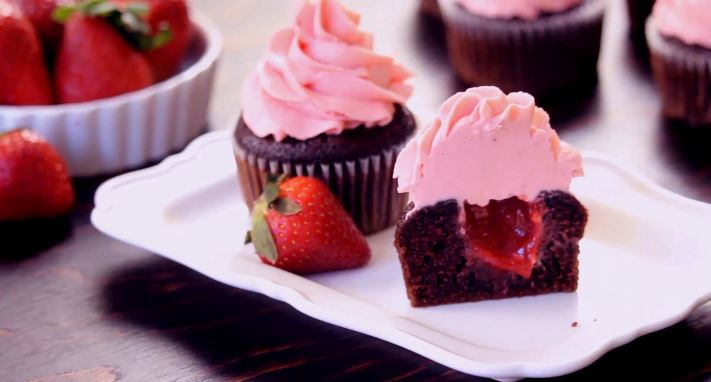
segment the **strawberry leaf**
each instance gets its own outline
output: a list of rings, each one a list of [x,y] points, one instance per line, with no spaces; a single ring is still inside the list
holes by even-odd
[[[270,183],[266,184],[264,189],[263,196],[267,204],[271,203],[276,200],[279,194],[279,187],[274,183]]]
[[[170,26],[166,23],[162,23],[157,31],[153,31],[144,18],[150,12],[149,3],[136,1],[128,3],[121,7],[110,1],[104,0],[85,0],[73,5],[56,7],[53,13],[53,19],[60,23],[65,23],[77,12],[86,17],[106,19],[126,40],[136,48],[143,51],[150,51],[164,46],[172,40],[173,36]]]
[[[150,8],[147,3],[143,2],[139,2],[135,1],[136,2],[130,2],[125,5],[125,9],[129,12],[130,12],[139,16],[144,16],[148,14],[150,9]]]
[[[263,194],[262,196],[267,205],[271,204],[273,202],[278,198],[279,192],[280,178],[272,174],[267,174],[267,180],[265,184]]]
[[[279,193],[279,187],[283,181],[287,178],[287,174],[276,175],[269,173],[266,180],[263,193],[260,198],[263,198],[267,205],[270,205],[277,200]]]
[[[144,51],[148,51],[158,49],[166,45],[173,39],[173,35],[172,31],[167,23],[161,23],[158,33],[152,36],[142,35],[138,40],[139,48]]]
[[[138,15],[130,12],[125,12],[120,15],[120,23],[127,31],[131,33],[148,34],[150,31],[150,27],[144,22],[140,19]]]
[[[52,14],[52,19],[56,22],[62,24],[66,23],[69,19],[77,10],[74,6],[60,6],[55,8]]]
[[[2,137],[10,134],[15,132],[30,131],[32,131],[25,128],[13,128],[8,130],[2,131],[0,131],[0,138],[2,138]]]
[[[111,13],[119,11],[115,4],[109,2],[97,1],[99,0],[91,2],[83,11],[83,15],[84,14],[91,17],[104,17],[109,16]]]
[[[301,212],[302,208],[299,204],[292,200],[287,198],[278,198],[271,204],[271,208],[276,211],[281,215],[286,216],[291,216],[297,214]]]
[[[269,226],[265,214],[266,212],[263,206],[256,206],[252,215],[252,229],[250,235],[251,239],[255,246],[257,254],[268,259],[272,262],[276,262],[278,255],[276,246]]]

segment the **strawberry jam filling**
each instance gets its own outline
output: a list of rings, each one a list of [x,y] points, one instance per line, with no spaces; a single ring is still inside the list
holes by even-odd
[[[464,203],[464,208],[466,221],[465,230],[471,255],[486,262],[495,267],[516,273],[526,278],[530,277],[533,268],[536,262],[541,233],[541,214],[534,204],[526,202],[516,197],[498,201],[492,200],[485,207]]]

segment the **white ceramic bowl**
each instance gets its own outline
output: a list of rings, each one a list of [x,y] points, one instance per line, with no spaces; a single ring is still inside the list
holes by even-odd
[[[0,106],[0,131],[22,128],[33,129],[54,145],[66,161],[73,176],[89,176],[112,173],[140,166],[159,159],[182,148],[206,129],[209,103],[216,68],[222,47],[222,38],[215,25],[206,17],[194,13],[192,17],[195,34],[181,72],[162,82],[141,90],[106,99],[83,103],[47,106]]]

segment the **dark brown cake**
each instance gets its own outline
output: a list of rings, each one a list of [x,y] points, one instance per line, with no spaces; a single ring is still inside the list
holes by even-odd
[[[450,60],[459,78],[470,86],[495,85],[505,92],[526,91],[539,98],[549,98],[555,96],[573,94],[586,94],[597,82],[597,65],[600,48],[605,0],[585,0],[582,4],[564,12],[543,15],[535,20],[489,18],[473,14],[455,2],[444,2],[440,4],[445,22]]]
[[[277,143],[272,137],[260,138],[252,132],[241,118],[235,131],[235,153],[242,190],[249,205],[260,195],[267,174],[307,175],[322,179],[340,200],[363,234],[374,233],[390,226],[396,222],[406,206],[406,196],[397,193],[397,187],[393,178],[393,168],[398,152],[416,129],[415,119],[406,107],[398,105],[392,121],[387,125],[373,128],[359,127],[334,135],[323,134],[303,141],[289,138]]]
[[[452,199],[419,209],[401,220],[397,228],[395,243],[399,253],[409,299],[414,307],[533,295],[556,292],[571,292],[577,290],[579,241],[582,237],[587,223],[587,211],[575,197],[565,191],[548,191],[540,194],[529,206],[540,215],[540,228],[536,260],[529,277],[491,265],[472,253],[465,229],[460,222],[462,209],[456,201]]]

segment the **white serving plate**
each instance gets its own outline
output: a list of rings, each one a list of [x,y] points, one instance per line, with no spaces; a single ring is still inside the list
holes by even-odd
[[[374,257],[369,265],[357,270],[302,277],[262,264],[242,241],[248,226],[248,212],[242,201],[236,179],[230,136],[224,131],[203,136],[190,145],[184,153],[171,157],[158,166],[113,178],[98,189],[92,219],[95,226],[106,234],[172,259],[225,284],[257,292],[285,302],[314,318],[386,340],[462,372],[502,380],[563,375],[585,367],[613,348],[682,320],[693,308],[711,299],[711,235],[707,234],[711,218],[711,206],[668,192],[599,154],[584,153],[586,177],[574,181],[573,191],[590,211],[590,223],[581,244],[579,292],[571,293],[414,309],[408,303],[396,253],[392,245],[393,229],[368,237]]]
[[[222,48],[222,37],[215,24],[203,15],[194,12],[191,17],[195,35],[183,64],[183,70],[170,78],[140,90],[101,100],[80,103],[43,106],[0,106],[0,132],[20,128],[28,128],[34,130],[54,146],[67,163],[72,176],[90,176],[115,173],[161,159],[168,155],[181,149],[206,129],[209,103],[218,62]]]

